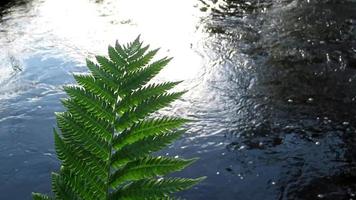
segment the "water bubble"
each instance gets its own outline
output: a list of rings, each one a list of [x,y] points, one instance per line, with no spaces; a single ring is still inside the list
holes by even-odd
[[[344,121],[346,122],[341,123],[346,126],[349,125],[349,122],[348,122]]]
[[[242,150],[246,148],[247,147],[243,145],[239,147],[238,150]]]
[[[308,102],[310,103],[314,101],[314,99],[312,98],[308,98]]]
[[[328,53],[326,53],[326,59],[329,64],[331,61],[330,57]]]
[[[221,173],[218,171],[217,170],[216,175],[219,175]]]
[[[293,103],[293,100],[292,99],[288,99],[288,103]]]
[[[179,156],[177,155],[175,156],[173,157],[175,158],[179,158]]]
[[[320,142],[318,141],[314,143],[317,145],[320,145]]]
[[[322,194],[318,194],[317,197],[320,198],[324,198],[324,195]]]
[[[274,185],[277,183],[273,181],[272,180],[271,184]]]

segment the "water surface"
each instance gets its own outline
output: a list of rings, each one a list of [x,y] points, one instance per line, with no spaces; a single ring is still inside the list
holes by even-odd
[[[173,63],[158,76],[157,81],[168,81],[184,80],[178,89],[189,89],[188,93],[168,109],[163,110],[161,114],[174,114],[194,119],[194,123],[187,125],[188,131],[186,135],[161,153],[173,156],[202,158],[192,166],[178,175],[191,177],[208,176],[206,181],[192,189],[179,194],[188,199],[249,199],[253,200],[322,199],[355,199],[356,185],[355,169],[356,59],[356,5],[355,1],[309,0],[253,0],[249,1],[213,0],[188,1],[164,0],[143,1],[85,0],[34,0],[13,2],[1,6],[0,27],[0,199],[29,200],[31,191],[50,192],[50,172],[58,170],[59,164],[54,152],[52,129],[55,125],[54,112],[64,110],[58,99],[66,97],[60,86],[74,82],[71,73],[86,71],[83,60],[96,54],[106,54],[107,45],[115,41],[126,42],[141,34],[143,40],[155,47],[161,47],[160,56],[174,56]]]

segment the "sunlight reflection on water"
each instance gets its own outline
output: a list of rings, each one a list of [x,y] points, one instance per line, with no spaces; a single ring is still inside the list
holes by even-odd
[[[200,63],[200,57],[192,50],[192,46],[197,40],[197,38],[201,39],[201,34],[197,33],[195,28],[197,19],[193,16],[194,8],[191,1],[166,1],[162,0],[148,1],[134,1],[130,0],[122,1],[105,1],[96,3],[85,0],[79,0],[75,1],[67,0],[61,1],[49,0],[44,2],[36,9],[38,13],[39,19],[34,21],[35,25],[28,25],[36,29],[30,31],[35,35],[45,35],[46,38],[38,42],[53,43],[45,46],[51,46],[58,51],[67,53],[79,62],[83,62],[83,57],[99,53],[104,54],[106,51],[107,44],[112,44],[117,39],[121,42],[125,42],[130,41],[141,33],[143,40],[155,47],[162,47],[161,54],[173,56],[177,59],[172,64],[161,77],[170,77],[166,79],[185,79],[194,77],[194,73],[197,73]]]

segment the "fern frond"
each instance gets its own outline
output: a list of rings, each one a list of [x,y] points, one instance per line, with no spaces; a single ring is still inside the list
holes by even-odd
[[[71,99],[75,103],[94,115],[99,119],[105,120],[111,122],[115,119],[115,115],[113,113],[111,106],[109,105],[105,102],[99,100],[96,95],[95,95],[88,91],[78,87],[74,86],[66,86],[68,87],[64,87],[64,90],[68,95]]]
[[[69,187],[77,194],[81,197],[81,199],[99,199],[103,200],[105,195],[105,189],[98,188],[98,189],[85,179],[87,178],[82,178],[81,176],[62,167],[61,172],[60,170],[60,175],[63,180],[63,182],[67,183],[68,187]]]
[[[45,195],[38,193],[33,193],[32,196],[34,200],[50,200],[53,198],[51,198],[46,195]]]
[[[128,52],[129,55],[135,54],[136,52],[140,50],[143,43],[140,40],[140,34],[133,42],[129,42],[127,45],[123,45],[125,46],[125,51]]]
[[[122,167],[122,165],[126,164],[131,161],[134,160],[144,157],[145,157],[153,152],[160,150],[165,147],[173,141],[177,139],[181,136],[183,132],[179,131],[175,132],[166,133],[156,136],[148,136],[138,141],[131,144],[127,145],[121,149],[117,150],[112,156],[111,165],[116,168]]]
[[[118,55],[125,59],[125,60],[130,56],[129,53],[130,52],[125,51],[121,44],[117,41],[116,41],[115,45],[115,49]]]
[[[128,95],[123,99],[119,102],[120,106],[119,109],[119,113],[121,113],[128,110],[129,109],[134,107],[146,100],[152,97],[154,97],[164,93],[171,89],[175,86],[181,82],[165,82],[167,83],[155,84],[150,84],[135,91]]]
[[[73,75],[75,79],[81,87],[82,86],[85,90],[89,91],[98,97],[102,99],[101,100],[111,105],[115,104],[116,100],[115,96],[113,95],[114,91],[110,90],[106,84],[105,86],[105,83],[99,79],[94,78],[93,76],[87,75],[80,75],[76,74],[78,75]]]
[[[142,48],[140,48],[136,51],[135,52],[135,53],[128,58],[128,61],[131,62],[135,61],[140,58],[143,57],[149,48],[149,45],[146,46]],[[142,46],[142,43],[139,45]],[[146,63],[148,63],[147,61]]]
[[[93,76],[97,79],[103,81],[106,86],[112,91],[114,91],[117,89],[117,85],[120,83],[118,81],[114,79],[114,77],[103,70],[97,65],[91,61],[87,59],[86,61],[87,65],[88,68]]]
[[[134,72],[130,72],[126,74],[127,75],[123,77],[123,81],[121,85],[121,91],[118,91],[123,94],[121,95],[126,95],[139,88],[145,85],[155,76],[168,64],[171,59],[164,58],[151,64],[146,67]]]
[[[106,141],[109,141],[111,138],[111,134],[112,126],[106,121],[97,118],[87,111],[75,103],[73,100],[68,99],[62,101],[62,104],[68,109],[68,113],[70,113],[76,121],[80,123],[84,126],[89,129],[94,133],[101,137]]]
[[[204,179],[204,178],[195,179],[175,178],[168,178],[166,179],[148,179],[136,181],[129,184],[117,190],[112,194],[111,199],[138,199],[136,200],[143,199],[148,199],[145,197],[149,196],[152,199],[156,199],[168,197],[171,194],[183,190],[187,189]]]
[[[146,100],[141,103],[135,107],[124,113],[118,113],[122,115],[117,121],[115,124],[116,130],[123,130],[131,126],[132,124],[140,122],[141,120],[150,114],[160,109],[165,107],[182,96],[185,92],[177,92],[179,93],[161,94],[163,95],[153,97]]]
[[[65,200],[69,199],[74,200],[80,200],[80,198],[73,190],[68,183],[63,180],[63,176],[59,176],[58,174],[54,173],[52,173],[52,189],[55,195],[55,199],[58,200]]]
[[[157,61],[151,61],[159,49],[149,51],[149,45],[144,46],[139,37],[127,45],[121,45],[117,42],[114,47],[109,46],[108,51],[109,57],[96,56],[97,63],[87,60],[90,74],[78,74],[73,75],[79,86],[65,86],[64,89],[69,98],[61,101],[67,111],[56,114],[59,131],[54,130],[55,149],[58,157],[62,164],[60,172],[52,174],[52,188],[55,200],[123,200],[127,199],[148,200],[169,200],[174,198],[170,196],[175,192],[189,188],[203,179],[167,178],[161,178],[170,173],[181,170],[193,163],[195,159],[183,159],[155,156],[151,154],[164,148],[182,135],[181,126],[189,120],[181,118],[164,116],[159,118],[152,118],[152,114],[167,106],[182,96],[184,92],[170,92],[170,90],[181,82],[149,83],[169,62],[171,58],[164,58]],[[39,200],[49,200],[53,198],[35,192],[32,199]]]
[[[81,176],[86,178],[90,182],[94,185],[98,185],[96,182],[101,183],[105,182],[107,173],[106,175],[105,167],[107,164],[102,160],[79,146],[73,145],[73,143],[65,143],[55,130],[55,143],[57,155],[60,160],[62,160],[62,166],[66,168],[71,169]]]
[[[69,113],[58,113],[57,116],[58,127],[60,128],[62,133],[63,139],[66,142],[73,142],[81,144],[83,148],[99,157],[106,159],[108,159],[109,151],[108,153],[109,145],[109,144],[96,134],[91,134],[91,130],[77,122],[76,121]]]
[[[97,61],[100,65],[101,69],[105,70],[106,72],[111,74],[114,78],[119,79],[122,77],[123,73],[123,69],[113,62],[106,58],[102,56],[96,56],[96,59]]]
[[[111,46],[109,46],[108,49],[108,53],[110,58],[112,62],[114,62],[119,69],[125,68],[127,66],[127,62],[124,57],[121,57],[121,55],[119,55],[115,48]]]
[[[146,120],[139,123],[137,123],[129,129],[128,129],[124,131],[119,135],[115,137],[113,141],[113,145],[116,150],[118,150],[125,146],[129,144],[131,144],[148,136],[153,136],[168,132],[179,127],[188,121],[188,120],[180,118],[173,118],[165,117],[163,118]]]
[[[149,178],[153,178],[159,176],[163,176],[167,174],[172,172],[181,170],[193,163],[195,161],[194,159],[188,160],[171,158],[157,157],[145,157],[147,158],[138,159],[129,163],[122,168],[116,171],[110,178],[111,183],[111,187],[115,188],[122,183],[129,181],[138,180]]]
[[[159,50],[160,49],[157,49],[150,51],[146,54],[144,54],[149,47],[150,46],[148,46],[141,50],[143,51],[140,52],[136,52],[138,53],[129,58],[129,63],[127,68],[128,72],[130,72],[134,71],[147,64],[150,62]]]

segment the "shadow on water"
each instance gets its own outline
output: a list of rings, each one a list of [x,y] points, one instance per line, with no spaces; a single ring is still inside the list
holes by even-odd
[[[5,15],[6,15],[12,11],[10,10],[8,10],[14,7],[23,6],[30,3],[33,0],[2,0],[0,3],[0,20],[4,20],[1,18]]]
[[[1,11],[6,10],[6,9],[11,7],[20,5],[25,3],[29,0],[4,0],[0,2],[0,9]]]
[[[269,171],[270,175],[257,175],[270,181],[271,187],[280,191],[269,196],[266,190],[264,199],[352,199],[355,195],[356,183],[355,179],[356,159],[355,145],[356,105],[355,101],[356,95],[356,14],[355,3],[351,1],[266,1],[202,1],[202,11],[210,13],[209,20],[205,20],[207,31],[216,38],[211,44],[217,55],[225,55],[220,68],[221,74],[229,74],[219,80],[224,83],[214,87],[225,97],[235,103],[234,108],[236,112],[228,117],[236,119],[232,125],[237,127],[228,137],[237,138],[226,147],[236,153],[240,164],[246,163],[244,170],[254,173]],[[240,193],[241,199],[262,199],[254,193],[258,191],[259,183],[246,181],[256,186]],[[244,183],[239,187],[248,188]],[[223,41],[223,45],[215,41]],[[233,172],[233,167],[227,170]]]

